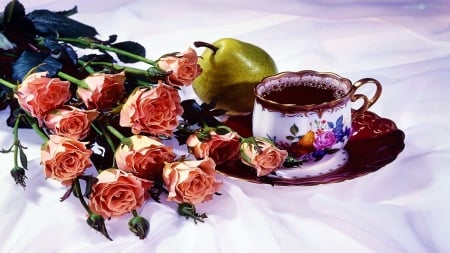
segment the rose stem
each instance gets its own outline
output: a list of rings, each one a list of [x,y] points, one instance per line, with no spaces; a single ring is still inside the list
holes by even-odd
[[[81,66],[83,68],[90,74],[96,73],[95,72],[95,70],[89,65],[91,65],[90,62],[86,62],[81,60],[78,60],[78,62]]]
[[[19,115],[16,119],[13,130],[14,145],[13,156],[14,167],[12,171],[11,172],[15,171],[18,174],[20,174],[20,170],[24,169],[19,167],[18,159],[19,157],[20,142],[18,134],[19,125],[21,116]],[[25,181],[26,177],[24,173],[22,177],[16,177],[12,176],[15,178],[16,184],[20,184],[24,187],[26,186]]]
[[[103,125],[100,127],[102,128],[101,133],[105,138],[106,141],[114,154],[116,150],[116,147],[114,143],[111,138],[110,133],[109,135],[108,129],[107,131]],[[114,158],[113,161],[112,167],[116,167],[116,161]]]
[[[18,168],[18,154],[20,142],[18,134],[19,125],[20,121],[20,113],[16,120],[13,129],[14,147],[14,168]]]
[[[105,66],[118,71],[124,71],[127,73],[135,74],[140,75],[148,76],[148,74],[149,74],[147,70],[137,69],[139,68],[127,67],[123,66],[107,62],[84,62],[80,60],[79,59],[79,63],[82,64],[83,67],[90,66]]]
[[[90,215],[94,214],[93,213],[87,204],[85,200],[81,191],[81,188],[78,177],[77,179],[74,179],[74,189],[76,193],[77,197],[78,197],[82,205],[88,213]]]
[[[82,205],[87,212],[89,216],[88,220],[89,219],[90,219],[92,215],[93,215],[97,216],[97,214],[96,214],[91,210],[86,202],[82,193],[80,183],[78,178],[74,179],[74,189],[79,200]],[[95,229],[103,234],[108,240],[112,241],[112,239],[108,234],[105,227],[104,228],[103,220],[102,216],[98,215],[99,218],[100,216],[102,221],[102,229],[97,228],[88,223],[89,225]]]
[[[205,47],[210,49],[214,52],[212,53],[215,54],[219,48],[210,43],[205,42],[201,41],[196,41],[193,43],[195,47]]]
[[[35,120],[35,119],[30,116],[25,114],[25,118],[27,121],[31,126],[34,131],[46,142],[50,139],[49,138],[42,130],[37,124]]]
[[[98,135],[103,136],[104,136],[107,143],[111,149],[114,154],[116,150],[116,148],[112,140],[110,134],[109,136],[108,132],[102,124],[101,129],[100,129],[93,123],[91,123],[91,126]],[[115,167],[115,159],[113,159],[113,162],[112,167]]]
[[[156,62],[139,55],[134,54],[127,51],[116,48],[109,46],[92,42],[92,41],[80,38],[56,38],[60,41],[71,43],[75,43],[81,44],[88,47],[92,49],[101,49],[103,50],[112,52],[140,61],[156,67],[157,66]]]
[[[0,79],[0,84],[1,84],[11,89],[14,89],[18,86],[1,78]]]
[[[120,140],[121,144],[127,145],[131,145],[131,140],[130,138],[125,136],[120,132],[112,126],[108,124],[107,126],[106,124],[106,129],[116,137]]]
[[[78,87],[86,89],[89,89],[89,87],[87,83],[83,80],[78,79],[65,73],[60,71],[60,72],[57,73],[59,77],[60,77],[68,81],[77,85]]]

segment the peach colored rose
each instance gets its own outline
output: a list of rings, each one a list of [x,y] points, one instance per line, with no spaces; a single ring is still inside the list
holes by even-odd
[[[139,178],[130,173],[125,172],[120,170],[111,168],[104,170],[97,176],[98,182],[93,185],[91,194],[90,195],[89,207],[93,212],[102,216],[106,219],[111,217],[120,216],[140,208],[148,197],[147,190],[152,187],[152,182]]]
[[[131,127],[132,133],[134,134],[147,133],[154,135],[161,135],[170,136],[173,134],[173,130],[179,125],[178,117],[182,115],[183,109],[180,104],[181,100],[177,90],[172,87],[165,85],[160,82],[157,87],[151,89],[145,88],[137,88],[128,98],[121,110],[120,115],[120,125],[123,127]]]
[[[63,185],[71,185],[73,180],[80,175],[91,165],[90,158],[92,151],[86,148],[85,143],[79,141],[74,139],[50,134],[49,139],[43,146],[41,150],[41,163],[44,167],[44,171],[46,178],[51,178],[62,182]]]
[[[54,134],[67,137],[76,139],[81,140],[85,138],[89,132],[91,123],[99,114],[99,112],[92,110],[84,110],[71,106],[66,106],[50,111],[44,118],[44,123],[47,128]]]
[[[198,59],[196,51],[189,47],[185,52],[167,56],[160,58],[158,62],[158,65],[161,69],[170,73],[166,80],[168,84],[179,86],[185,86],[190,85],[195,78],[201,74],[201,66],[197,63]]]
[[[15,95],[21,108],[27,112],[32,116],[37,118],[40,126],[42,126],[42,120],[46,113],[53,109],[59,107],[69,100],[71,96],[70,89],[70,83],[67,81],[63,81],[58,78],[52,78],[46,77],[47,72],[39,72],[27,76],[23,82],[18,87]]]
[[[241,160],[243,163],[256,169],[257,176],[263,176],[268,174],[280,168],[288,155],[288,152],[285,150],[278,149],[269,139],[261,137],[249,137],[252,139],[247,139],[241,143]],[[252,138],[254,141],[253,143]]]
[[[163,180],[169,191],[168,198],[169,201],[174,201],[178,203],[186,202],[194,205],[200,203],[211,200],[220,187],[222,183],[216,179],[215,162],[210,158],[206,158],[206,159],[194,161],[186,161],[170,163],[167,163],[163,169]]]
[[[195,133],[189,136],[186,142],[186,144],[190,150],[191,153],[198,159],[202,159],[207,157],[211,157],[217,165],[219,165],[227,161],[239,159],[240,137],[236,132],[232,131],[225,134],[219,134],[214,131],[210,131],[208,140],[201,140],[198,135],[200,133]]]
[[[124,81],[125,83],[125,74],[126,73],[122,72],[117,74],[108,74],[100,73],[92,74],[83,80],[87,83],[89,89],[78,87],[77,94],[84,103],[88,109],[96,109],[102,111],[106,111],[112,108],[123,98],[125,90]]]
[[[131,141],[131,146],[122,144],[116,149],[115,156],[117,167],[122,170],[132,173],[139,177],[154,181],[161,178],[163,166],[165,162],[173,162],[176,156],[173,151],[172,147],[168,147],[156,140],[146,136],[140,135],[134,135],[130,137]]]

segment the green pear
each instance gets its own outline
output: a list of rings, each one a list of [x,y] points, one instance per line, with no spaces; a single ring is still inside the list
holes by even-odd
[[[208,103],[216,99],[217,103],[215,108],[224,109],[230,115],[247,114],[253,110],[254,98],[254,86],[264,78],[273,75],[277,73],[277,68],[275,63],[271,56],[261,48],[255,45],[232,38],[224,38],[218,40],[211,44],[198,41],[193,44],[197,47],[205,47],[204,51],[199,59],[199,63],[202,69],[202,73],[193,82],[193,90],[201,101]]]

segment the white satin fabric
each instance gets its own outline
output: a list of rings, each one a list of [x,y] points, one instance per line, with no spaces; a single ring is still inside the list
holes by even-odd
[[[74,18],[96,27],[101,37],[117,34],[119,40],[133,40],[142,43],[147,49],[148,57],[154,59],[167,52],[182,51],[197,40],[212,41],[224,37],[233,37],[259,45],[272,55],[281,71],[307,69],[336,72],[354,81],[366,77],[377,78],[383,85],[383,95],[370,110],[383,117],[391,119],[406,133],[405,149],[395,161],[375,172],[355,179],[337,183],[313,186],[272,187],[220,176],[224,183],[220,196],[216,196],[213,201],[198,205],[198,211],[207,213],[209,217],[204,224],[196,224],[177,215],[174,203],[163,205],[150,201],[138,212],[150,220],[151,228],[147,239],[141,241],[127,230],[128,216],[106,222],[113,242],[108,241],[85,223],[86,213],[74,197],[60,203],[59,199],[66,189],[55,181],[46,180],[38,163],[40,140],[33,132],[26,130],[20,132],[29,160],[35,159],[30,165],[26,190],[14,184],[9,172],[13,166],[11,154],[1,154],[0,187],[0,252],[9,253],[42,252],[74,253],[115,252],[232,252],[287,253],[291,252],[384,253],[439,253],[450,252],[450,99],[450,3],[445,0],[385,0],[381,1],[363,0],[259,0],[174,0],[170,1],[122,0],[97,1],[73,0],[21,0],[28,11],[41,8],[63,10],[78,6],[79,13]],[[3,110],[0,114],[0,146],[7,149],[12,143],[11,129],[4,124],[8,112]]]

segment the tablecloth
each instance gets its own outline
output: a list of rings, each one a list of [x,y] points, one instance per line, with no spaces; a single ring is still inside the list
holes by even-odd
[[[224,37],[232,37],[255,44],[265,49],[274,59],[280,71],[309,69],[335,72],[354,81],[366,77],[377,78],[383,85],[383,92],[379,100],[370,110],[385,118],[392,119],[405,134],[405,148],[394,161],[372,173],[343,182],[308,186],[273,186],[253,183],[220,175],[222,182],[221,195],[197,207],[199,212],[206,212],[208,216],[205,223],[197,224],[178,215],[174,204],[163,205],[149,201],[138,213],[150,220],[150,231],[146,240],[140,240],[129,232],[127,226],[128,217],[107,220],[107,226],[114,241],[109,241],[85,224],[86,214],[75,198],[59,201],[65,189],[60,183],[45,179],[38,160],[41,141],[33,132],[25,129],[20,132],[30,163],[26,190],[14,184],[8,171],[13,167],[12,154],[1,154],[0,187],[0,252],[10,253],[39,252],[77,253],[102,252],[288,252],[427,253],[450,252],[450,167],[450,3],[445,0],[420,1],[416,0],[259,0],[184,0],[162,1],[128,0],[91,1],[79,0],[21,0],[28,11],[39,9],[63,10],[78,6],[78,13],[73,18],[96,27],[100,37],[117,34],[119,40],[131,40],[139,42],[146,47],[148,58],[156,58],[167,52],[181,51],[199,40],[211,42]],[[12,142],[11,129],[4,124],[9,111],[1,111],[0,116],[0,146],[6,149]]]

